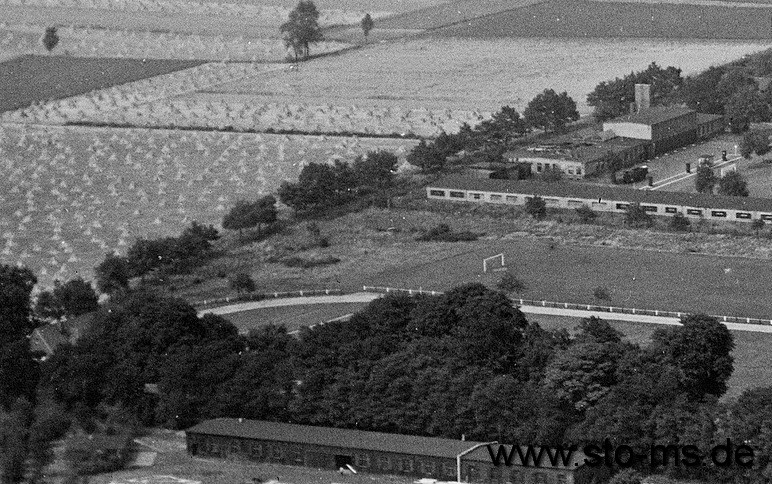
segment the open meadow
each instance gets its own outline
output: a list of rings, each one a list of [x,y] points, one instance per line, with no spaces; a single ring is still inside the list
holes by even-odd
[[[772,281],[772,262],[755,260],[711,257],[699,255],[556,244],[550,249],[551,242],[518,237],[507,240],[462,244],[468,251],[440,260],[422,264],[411,261],[403,266],[384,272],[373,278],[371,285],[444,290],[462,283],[479,281],[494,286],[501,274],[482,272],[482,258],[504,252],[512,272],[528,286],[520,297],[564,302],[593,303],[615,306],[766,318],[772,317],[772,302],[766,296]],[[611,301],[596,301],[593,296],[594,287],[606,287],[611,295]]]
[[[305,163],[338,159],[351,160],[369,150],[384,149],[403,154],[416,143],[408,140],[340,138],[319,136],[262,135],[175,131],[5,125],[0,130],[0,162],[5,176],[0,181],[0,199],[4,208],[0,213],[0,260],[4,263],[24,263],[34,271],[45,286],[57,278],[65,280],[80,274],[91,280],[93,267],[110,251],[124,252],[135,238],[175,235],[194,220],[219,225],[225,212],[239,199],[251,199],[275,191],[282,180],[294,180]]]

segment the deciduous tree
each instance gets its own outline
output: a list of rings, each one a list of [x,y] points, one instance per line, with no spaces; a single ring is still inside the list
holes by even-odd
[[[710,164],[703,164],[697,168],[695,179],[695,189],[701,193],[712,193],[714,187],[718,180]]]
[[[540,197],[538,196],[528,197],[525,204],[525,211],[535,219],[542,219],[546,217],[546,202]]]
[[[662,355],[663,362],[679,369],[681,381],[690,397],[695,401],[701,400],[703,396],[708,395],[719,397],[726,391],[726,384],[733,371],[733,358],[731,354],[734,347],[734,340],[730,331],[713,317],[702,315],[691,315],[682,319],[681,326],[657,330],[652,337],[652,351]]]
[[[366,13],[362,19],[360,23],[363,33],[366,39],[368,38],[370,32],[374,26],[374,22],[370,14]]]
[[[508,271],[505,271],[500,280],[497,284],[497,288],[502,291],[507,293],[511,293],[513,292],[519,294],[526,290],[526,285],[512,273]]]
[[[625,210],[625,223],[631,227],[642,228],[652,227],[654,220],[639,203],[630,203]]]
[[[91,284],[84,281],[80,276],[63,284],[57,280],[52,292],[45,291],[39,295],[37,301],[35,309],[38,314],[45,317],[49,317],[57,319],[63,317],[72,317],[87,313],[94,311],[98,308],[98,297]]]
[[[101,292],[111,294],[124,289],[128,288],[129,280],[131,273],[127,259],[119,256],[114,253],[108,253],[105,258],[95,269],[97,283],[97,287]]]
[[[524,112],[525,120],[529,126],[549,132],[560,131],[564,128],[567,123],[578,120],[579,116],[575,101],[567,95],[565,91],[559,94],[552,89],[546,89],[530,101]]]
[[[284,37],[285,45],[293,49],[296,63],[301,56],[305,60],[309,55],[309,45],[323,40],[322,30],[318,23],[319,13],[314,3],[310,0],[300,0],[297,6],[289,13],[289,20],[280,26],[280,31]]]
[[[635,84],[647,84],[651,86],[651,105],[670,104],[683,83],[680,69],[670,66],[664,69],[652,62],[645,70],[631,73],[621,78],[602,82],[587,96],[587,104],[594,107],[594,117],[599,121],[603,121],[629,113],[629,105],[635,101]]]
[[[332,165],[311,162],[303,168],[296,183],[283,182],[278,191],[278,195],[282,202],[299,212],[308,212],[341,205],[352,200],[355,196],[356,180],[353,171],[349,165],[341,161],[337,161]]]
[[[243,292],[252,292],[256,290],[256,286],[254,281],[249,274],[242,272],[238,272],[231,278],[230,283],[230,287],[236,290],[239,294]]]
[[[760,131],[749,131],[744,133],[740,143],[739,149],[742,156],[746,159],[750,159],[752,154],[755,153],[761,157],[770,151],[769,133]]]
[[[276,222],[278,213],[276,206],[276,200],[273,196],[269,195],[259,199],[254,202],[249,202],[242,200],[238,201],[228,214],[223,217],[223,228],[229,230],[238,230],[240,237],[243,230],[255,227],[258,227],[258,234],[261,230],[263,224],[270,225]]]
[[[747,187],[747,183],[739,172],[735,171],[731,171],[721,178],[718,183],[718,194],[729,196],[749,197],[749,192]]]
[[[499,111],[493,114],[491,119],[483,121],[475,127],[475,132],[474,136],[480,138],[479,142],[485,144],[495,144],[507,147],[511,145],[512,141],[522,136],[530,131],[526,122],[515,109],[509,106],[503,106]]]
[[[44,35],[42,39],[42,42],[47,51],[50,52],[54,49],[59,42],[59,38],[56,27],[47,27]]]
[[[387,205],[389,200],[388,192],[394,185],[394,181],[396,176],[398,159],[394,153],[382,150],[370,151],[364,156],[360,156],[355,159],[352,168],[357,181],[357,185],[360,190],[374,191],[378,193],[387,200]]]

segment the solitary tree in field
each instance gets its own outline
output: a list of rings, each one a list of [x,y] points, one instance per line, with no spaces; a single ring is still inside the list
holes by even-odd
[[[370,14],[368,13],[361,19],[361,27],[363,31],[365,38],[367,39],[370,31],[374,28],[374,22]]]
[[[565,91],[559,94],[552,89],[547,89],[530,101],[524,112],[525,120],[529,126],[546,131],[561,131],[567,123],[578,120],[579,116],[575,101],[567,95]]]
[[[314,4],[311,0],[300,0],[295,9],[290,12],[288,21],[281,25],[280,30],[284,37],[285,45],[293,49],[296,63],[300,57],[306,59],[309,54],[309,44],[323,40],[322,32],[318,22],[319,16],[319,12]]]
[[[57,29],[54,27],[47,27],[42,42],[47,51],[51,52],[54,48],[59,42],[59,37],[57,33]]]
[[[230,287],[235,290],[240,294],[243,292],[252,292],[256,290],[256,286],[254,281],[249,274],[242,272],[237,272],[230,280]]]
[[[507,271],[503,275],[499,282],[497,284],[497,288],[502,291],[509,293],[513,292],[519,294],[526,290],[526,285],[511,272]]]

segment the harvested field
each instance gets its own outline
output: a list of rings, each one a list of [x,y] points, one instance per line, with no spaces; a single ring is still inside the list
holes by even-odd
[[[6,111],[28,106],[37,101],[73,96],[90,91],[160,75],[196,66],[201,63],[195,61],[108,59],[98,59],[67,57],[49,57],[26,55],[0,63],[0,89],[3,93],[0,103],[0,111]]]
[[[257,5],[244,3],[194,2],[183,0],[151,0],[139,2],[129,2],[118,0],[0,0],[0,14],[6,24],[23,24],[88,26],[112,29],[205,34],[215,35],[260,37],[264,35],[279,36],[278,27],[286,20],[292,8],[266,4]],[[319,4],[321,26],[352,24],[359,22],[366,12],[361,10],[326,9]],[[386,16],[389,12],[375,10],[368,12],[375,18]]]
[[[221,35],[207,35],[77,28],[64,27],[58,29],[59,43],[52,53],[56,55],[70,55],[78,57],[99,57],[149,59],[205,60],[214,61],[284,62],[291,51],[287,49],[282,40],[274,35],[267,35],[263,37],[225,37]],[[17,48],[43,55],[51,55],[46,52],[40,40],[45,29],[43,26],[29,25],[13,25],[0,30],[0,39]],[[312,54],[317,55],[338,51],[350,45],[333,41],[326,41],[315,44]]]
[[[385,18],[378,22],[378,27],[386,29],[435,29],[443,26],[450,25],[481,17],[494,16],[502,12],[527,6],[541,2],[543,0],[490,0],[483,2],[473,2],[465,0],[455,0],[449,2],[418,9]]]
[[[669,2],[658,3],[585,0],[547,0],[532,5],[513,9],[493,15],[462,22],[432,31],[431,35],[442,37],[490,38],[501,37],[559,37],[582,38],[612,38],[627,37],[650,38],[731,39],[768,39],[770,35],[770,16],[772,12],[768,3],[721,4],[692,4]],[[415,22],[399,22],[392,26],[399,28],[412,27]]]
[[[164,98],[194,91],[210,85],[241,78],[266,70],[285,67],[265,64],[237,63],[227,64],[202,64],[192,68],[99,90],[92,91],[85,94],[33,105],[22,109],[2,113],[0,119],[7,122],[61,124],[102,119],[106,112],[136,109],[140,106]]]
[[[566,90],[575,99],[582,115],[591,112],[585,102],[586,96],[599,82],[643,69],[654,60],[662,66],[675,65],[688,74],[767,48],[767,44],[759,42],[727,42],[632,40],[501,39],[493,41],[446,39],[441,40],[421,39],[364,48],[341,55],[317,59],[292,72],[277,72],[220,86],[206,92],[249,95],[262,99],[271,98],[294,99],[296,103],[315,104],[342,103],[355,105],[361,109],[371,109],[387,102],[394,107],[438,111],[449,109],[476,111],[481,115],[509,104],[522,111],[528,101],[544,89]]]
[[[80,121],[96,122],[132,126],[169,126],[210,129],[231,128],[242,131],[253,130],[262,131],[269,130],[320,133],[361,133],[365,135],[403,135],[412,134],[431,137],[439,135],[442,131],[455,133],[463,122],[475,125],[483,118],[479,113],[449,109],[440,111],[417,109],[395,109],[386,105],[377,108],[365,109],[355,106],[298,104],[290,99],[280,102],[270,97],[259,97],[205,93],[193,93],[118,110],[114,109],[92,111],[79,117]],[[274,70],[286,70],[283,66]]]
[[[403,154],[416,142],[384,139],[359,139],[310,136],[257,135],[146,130],[5,125],[0,130],[0,164],[5,175],[0,182],[0,200],[5,208],[0,214],[0,229],[3,247],[0,251],[0,262],[27,264],[46,286],[56,278],[66,280],[79,273],[91,279],[91,269],[111,250],[122,252],[138,237],[156,237],[177,234],[193,220],[219,225],[226,210],[239,199],[252,198],[275,191],[281,181],[295,179],[303,165],[311,161],[322,162],[337,158],[350,160],[369,150],[384,149]]]

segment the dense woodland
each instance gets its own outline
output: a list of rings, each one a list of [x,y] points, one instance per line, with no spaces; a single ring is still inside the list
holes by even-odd
[[[375,301],[351,319],[303,330],[298,337],[290,336],[283,327],[267,326],[243,336],[223,316],[200,316],[183,300],[163,298],[141,290],[118,292],[98,310],[89,331],[74,345],[64,345],[40,365],[32,356],[26,336],[43,320],[29,298],[35,279],[28,270],[3,265],[1,272],[0,379],[4,427],[0,427],[0,463],[6,482],[18,482],[32,463],[35,446],[59,437],[66,431],[117,432],[138,424],[182,429],[208,417],[229,416],[422,435],[543,444],[599,442],[606,438],[644,450],[652,443],[695,443],[704,449],[729,437],[736,441],[748,441],[758,451],[754,469],[682,468],[640,469],[725,482],[764,479],[772,444],[765,429],[772,425],[772,389],[762,388],[746,392],[737,402],[718,404],[732,370],[733,339],[726,327],[706,315],[686,318],[681,326],[658,329],[646,348],[631,344],[607,323],[596,318],[581,321],[573,337],[566,330],[547,331],[527,319],[504,294],[475,283],[458,287],[441,296],[390,295]],[[71,300],[92,300],[86,295],[64,297],[61,288],[58,295],[79,313],[82,307]],[[144,393],[146,383],[158,384],[158,395]],[[78,295],[80,282],[69,291]]]

